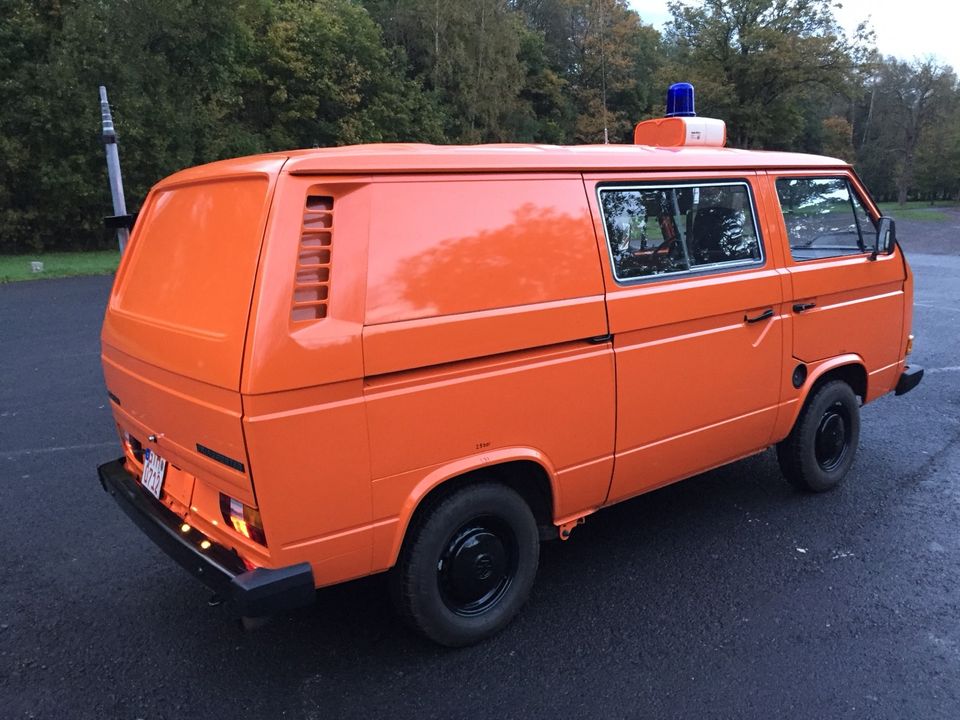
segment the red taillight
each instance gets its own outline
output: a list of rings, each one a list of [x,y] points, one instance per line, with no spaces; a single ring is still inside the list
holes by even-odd
[[[224,520],[230,524],[236,532],[262,545],[266,546],[266,541],[259,512],[258,510],[245,505],[237,500],[221,494],[220,499],[220,506]]]

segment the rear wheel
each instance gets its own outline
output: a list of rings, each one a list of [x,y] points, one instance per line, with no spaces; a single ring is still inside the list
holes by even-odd
[[[391,577],[394,600],[401,615],[410,626],[435,642],[449,646],[463,646],[477,642],[501,630],[517,613],[528,597],[535,578],[539,555],[538,528],[529,507],[518,493],[499,483],[485,482],[463,488],[444,498],[426,513],[411,530]]]
[[[800,489],[813,492],[822,492],[834,488],[844,477],[853,463],[859,439],[860,424],[858,400],[850,386],[841,380],[832,380],[819,387],[804,406],[790,435],[777,446],[777,455],[782,472],[790,483]]]

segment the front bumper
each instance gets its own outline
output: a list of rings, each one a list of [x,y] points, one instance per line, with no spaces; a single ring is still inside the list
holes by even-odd
[[[924,373],[924,368],[915,365],[913,366],[906,366],[898,381],[895,391],[895,395],[899,396],[904,394],[915,388],[920,382]]]
[[[160,548],[209,587],[232,603],[242,616],[258,617],[310,604],[315,598],[315,587],[311,566],[305,563],[274,569],[258,568],[249,571],[235,552],[213,542],[207,550],[200,549],[200,542],[206,538],[196,529],[181,533],[182,519],[149,494],[125,468],[123,458],[97,467],[101,485],[116,501],[124,511]]]

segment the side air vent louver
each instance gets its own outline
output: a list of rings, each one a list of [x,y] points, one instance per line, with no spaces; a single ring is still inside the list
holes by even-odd
[[[333,213],[334,199],[329,196],[309,195],[306,200],[301,233],[291,316],[294,322],[322,319],[327,316],[333,231]]]

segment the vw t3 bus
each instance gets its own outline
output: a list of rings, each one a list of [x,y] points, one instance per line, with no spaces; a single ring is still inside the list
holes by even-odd
[[[446,646],[472,644],[502,629],[519,611],[534,584],[541,541],[567,537],[580,522],[607,506],[775,446],[785,479],[804,492],[829,491],[848,473],[857,451],[861,404],[915,387],[924,371],[910,364],[913,277],[894,232],[848,163],[823,156],[726,149],[722,122],[694,116],[680,104],[668,118],[638,124],[633,145],[554,147],[523,145],[462,146],[366,145],[279,153],[219,162],[178,172],[150,190],[118,271],[102,329],[102,362],[123,456],[98,468],[102,485],[149,536],[190,571],[251,618],[310,603],[319,587],[387,571],[400,616],[422,634]]]

